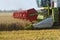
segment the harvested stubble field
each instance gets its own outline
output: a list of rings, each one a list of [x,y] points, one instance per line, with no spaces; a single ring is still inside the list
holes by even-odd
[[[42,29],[40,30],[22,30],[14,31],[16,30],[10,31],[0,31],[0,40],[60,40],[60,29]],[[4,13],[0,14],[0,25],[1,23],[6,25],[4,25],[5,28],[8,27],[9,29],[12,28],[12,27],[9,28],[8,25],[9,27],[11,23],[14,23],[12,24],[17,23],[21,26],[22,25],[27,26],[25,24],[29,23],[30,25],[31,23],[27,21],[27,22],[20,20],[12,18],[12,13],[7,14],[9,13]],[[1,25],[0,27],[1,29]],[[20,28],[20,27],[19,26],[19,28]],[[6,30],[7,29],[5,29],[5,30]]]
[[[60,29],[58,30],[51,30],[47,29],[49,30],[26,30],[14,31],[0,31],[0,40],[60,40]]]

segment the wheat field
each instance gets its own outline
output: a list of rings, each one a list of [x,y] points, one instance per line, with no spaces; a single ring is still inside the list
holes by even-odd
[[[51,30],[47,29],[49,30],[25,30],[13,31],[0,31],[0,40],[60,40],[60,29],[58,30],[59,29],[55,30]]]
[[[6,13],[0,13],[0,30],[3,30],[1,29],[5,30],[9,30],[10,27],[10,30],[13,30],[14,28],[18,30],[20,27],[20,29],[24,29],[32,24],[31,23],[31,22],[27,20],[25,20],[13,18],[13,12],[10,13],[10,12]],[[1,28],[1,26],[2,26],[2,27]]]
[[[17,30],[7,31],[0,31],[0,40],[60,40],[60,29],[43,29],[41,30],[21,30],[15,31]],[[24,25],[24,27],[26,23],[32,24],[31,23],[27,21],[27,22],[17,19],[15,19],[12,17],[12,13],[0,13],[0,24],[2,23],[7,25],[13,23],[19,23],[19,25]],[[2,26],[0,26],[0,27],[1,27]]]

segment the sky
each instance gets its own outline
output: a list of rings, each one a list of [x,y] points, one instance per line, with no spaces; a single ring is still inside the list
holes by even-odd
[[[38,8],[36,2],[36,0],[0,0],[0,10],[16,10],[20,9],[20,8],[25,10],[26,9],[34,8],[37,9]]]

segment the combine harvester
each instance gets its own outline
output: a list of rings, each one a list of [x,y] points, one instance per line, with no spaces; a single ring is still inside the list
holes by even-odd
[[[47,18],[42,21],[38,22],[37,24],[33,24],[34,27],[37,28],[48,28],[52,27],[54,23],[59,23],[60,25],[60,15],[59,17],[60,13],[60,6],[58,4],[60,4],[60,0],[59,3],[58,2],[56,3],[55,2],[51,0],[51,3],[52,7],[48,8],[50,7],[47,5],[48,7],[47,6],[48,12],[48,16],[50,16],[50,17]],[[37,11],[33,8],[31,9],[21,11],[17,11],[13,13],[13,17],[19,19],[24,19],[28,20],[32,22],[32,21],[36,21],[37,19],[37,15],[38,17]],[[54,6],[57,7],[54,5],[57,4],[57,6],[59,12],[55,14],[54,11]],[[52,12],[51,17],[49,14],[49,9],[51,8],[52,10]],[[55,16],[56,14],[57,16],[58,17]],[[45,8],[44,7],[44,9],[45,9]],[[56,17],[56,18],[55,19],[55,17]],[[59,19],[56,19],[57,18]],[[58,0],[57,0],[57,1],[58,1]]]
[[[47,7],[43,7],[45,9],[47,8],[48,9],[48,16],[49,16],[49,9],[52,9],[52,14],[51,14],[51,17],[48,18],[36,24],[33,24],[35,28],[49,28],[49,27],[52,27],[53,25],[57,25],[57,26],[60,25],[60,0],[50,0],[51,1],[51,7],[50,7],[47,5]],[[55,10],[56,7],[56,10]],[[46,0],[47,1],[47,0]],[[48,4],[48,3],[47,3]]]
[[[17,11],[13,13],[13,17],[17,19],[23,19],[24,20],[25,19],[31,21],[29,22],[37,21],[38,14],[36,10],[33,8],[32,9],[20,11]],[[50,17],[44,20],[39,22],[40,23],[34,24],[32,25],[36,28],[43,28],[52,27],[53,23],[52,17]]]

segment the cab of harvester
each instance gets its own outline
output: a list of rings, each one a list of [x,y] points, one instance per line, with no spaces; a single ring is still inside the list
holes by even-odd
[[[54,23],[57,23],[60,24],[60,0],[37,0],[37,4],[40,9],[42,7],[43,9],[48,9],[48,17],[50,13],[53,19]],[[51,13],[49,12],[50,10],[49,9],[51,9],[52,12]],[[51,14],[52,13],[52,14]]]

